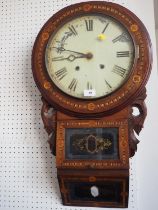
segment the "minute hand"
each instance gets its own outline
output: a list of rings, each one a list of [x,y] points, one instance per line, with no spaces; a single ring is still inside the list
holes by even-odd
[[[64,49],[66,48],[61,47],[57,48],[59,47],[52,47],[55,48],[60,51],[63,52],[65,51],[74,53],[82,55],[86,55],[84,56],[88,55],[80,52]]]

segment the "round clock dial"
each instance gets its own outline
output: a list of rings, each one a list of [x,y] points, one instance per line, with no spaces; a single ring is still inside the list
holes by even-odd
[[[127,29],[116,20],[108,16],[96,15],[85,15],[72,19],[64,24],[54,33],[52,35],[46,47],[45,60],[47,71],[51,79],[56,86],[65,93],[76,98],[87,99],[99,98],[107,95],[113,92],[123,85],[126,80],[127,80],[134,63],[134,46],[133,41]]]

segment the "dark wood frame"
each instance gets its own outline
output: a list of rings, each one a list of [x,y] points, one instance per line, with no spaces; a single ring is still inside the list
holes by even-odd
[[[58,12],[48,20],[39,33],[36,39],[33,50],[32,57],[32,66],[34,78],[38,87],[41,92],[43,97],[47,100],[49,104],[56,108],[56,109],[73,116],[87,116],[91,117],[96,116],[100,116],[112,114],[122,109],[134,101],[141,92],[145,85],[147,81],[150,74],[151,67],[152,61],[152,54],[150,38],[146,29],[142,22],[131,12],[127,9],[119,5],[113,3],[107,2],[94,1],[92,2],[85,2],[69,6],[63,9]],[[57,88],[48,75],[45,64],[45,52],[46,46],[50,37],[52,33],[56,31],[59,26],[69,19],[76,17],[80,15],[90,14],[94,14],[97,13],[110,16],[118,20],[129,32],[133,39],[135,47],[139,46],[139,57],[137,60],[135,57],[135,62],[130,76],[127,82],[124,83],[124,85],[112,94],[106,97],[94,100],[83,100],[72,97],[64,93]]]
[[[33,48],[32,57],[32,66],[34,79],[42,95],[43,104],[41,113],[45,128],[50,137],[49,142],[52,153],[57,156],[57,171],[63,203],[66,205],[70,205],[110,207],[128,207],[129,179],[129,158],[135,154],[139,141],[136,137],[134,131],[139,135],[144,123],[147,113],[146,107],[144,101],[146,97],[146,91],[145,86],[150,74],[152,62],[152,51],[151,42],[147,30],[141,21],[131,12],[127,9],[119,5],[113,3],[101,1],[90,1],[76,4],[66,7],[58,12],[49,19],[38,34]],[[131,36],[135,47],[135,51],[139,48],[139,58],[135,56],[135,61],[128,80],[117,90],[108,96],[94,100],[81,100],[68,95],[59,90],[51,80],[47,72],[45,62],[45,50],[50,37],[58,28],[70,19],[83,15],[92,14],[97,13],[104,15],[110,16],[117,20],[127,29]],[[92,160],[65,160],[65,141],[64,134],[65,128],[85,128],[88,127],[119,127],[119,148],[120,160],[104,160],[98,161]],[[65,180],[69,182],[75,180],[89,182],[94,182],[98,180],[102,182],[109,179],[118,180],[122,180],[125,189],[122,193],[123,201],[121,204],[117,203],[99,202],[92,202],[88,201],[83,203],[81,199],[79,202],[69,198],[69,191],[64,184]],[[137,107],[140,113],[137,117],[132,114],[132,107]],[[53,108],[55,109],[49,117],[48,113]],[[124,138],[122,136],[124,129]]]

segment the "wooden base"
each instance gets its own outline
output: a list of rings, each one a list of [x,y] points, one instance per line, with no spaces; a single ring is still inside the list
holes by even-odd
[[[120,111],[112,115],[104,116],[101,118],[88,118],[88,119],[73,117],[54,110],[50,116],[48,115],[49,111],[52,107],[43,99],[42,118],[47,132],[51,136],[49,140],[51,150],[54,155],[56,155],[56,161],[58,172],[58,177],[63,203],[64,205],[73,206],[103,207],[112,208],[128,208],[129,180],[129,157],[134,155],[137,149],[138,139],[135,137],[134,130],[138,135],[141,130],[146,116],[146,108],[144,102],[146,95],[145,89],[138,98],[131,105]],[[113,149],[107,159],[107,153],[102,151],[100,145],[101,140],[99,141],[94,137],[98,136],[96,129],[102,129],[104,134],[106,133],[106,129],[108,129],[107,133],[111,133],[112,136],[107,138],[112,141]],[[132,107],[137,107],[140,113],[138,116],[134,116],[132,112]],[[82,144],[76,144],[75,136],[77,133],[78,142]],[[84,133],[85,129],[89,129],[88,133]],[[113,128],[117,129],[117,132],[112,131]],[[118,138],[116,142],[115,133]],[[82,141],[85,135],[86,140]],[[106,139],[105,134],[102,138]],[[78,131],[82,129],[83,133]],[[87,148],[83,151],[81,148]],[[79,134],[83,134],[80,138]],[[88,140],[91,140],[91,145]],[[75,131],[75,135],[74,134],[73,128]],[[91,139],[88,137],[91,135]]]
[[[100,207],[127,208],[128,206],[129,183],[129,171],[127,170],[70,170],[58,170],[58,177],[62,198],[63,204],[71,206],[79,206]]]

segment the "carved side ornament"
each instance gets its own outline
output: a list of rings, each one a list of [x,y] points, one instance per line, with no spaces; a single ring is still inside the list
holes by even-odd
[[[54,109],[42,96],[42,101],[43,103],[41,111],[41,114],[44,125],[44,127],[49,136],[48,142],[50,146],[50,150],[52,151],[53,155],[56,155],[56,110],[54,110]]]
[[[146,88],[143,89],[143,90],[132,104],[131,106],[130,121],[129,119],[130,127],[129,125],[130,130],[129,132],[130,138],[129,136],[130,142],[130,157],[134,156],[134,155],[137,150],[137,145],[139,142],[135,134],[135,132],[138,136],[141,130],[142,130],[147,113],[147,110],[146,105],[144,101],[147,95],[146,94]],[[135,115],[133,107],[137,109],[137,113]]]

